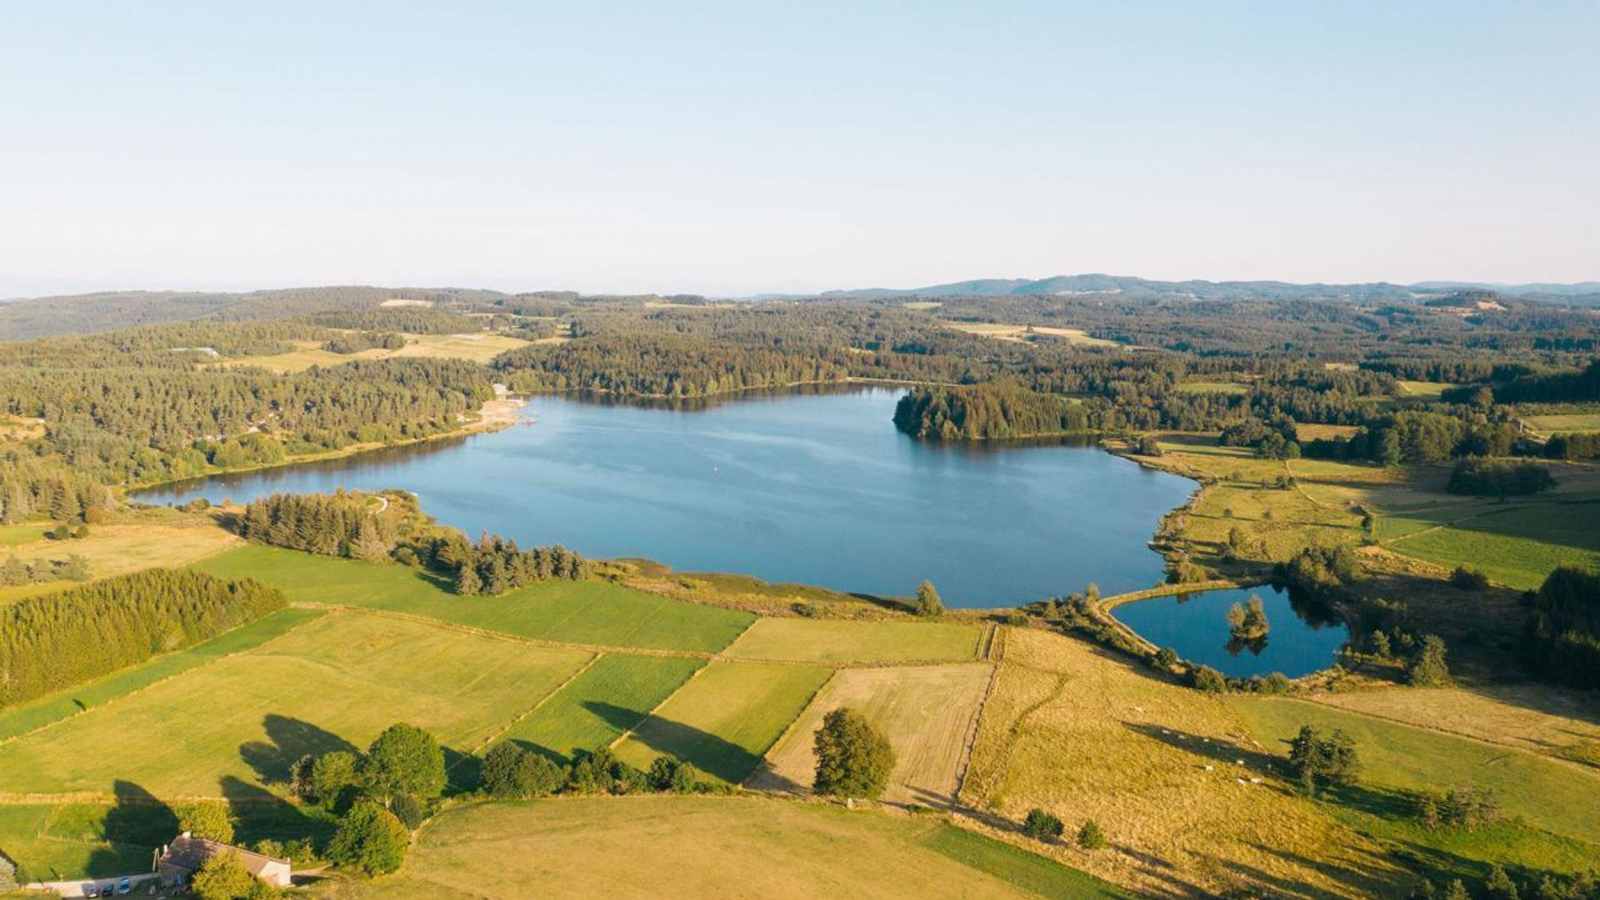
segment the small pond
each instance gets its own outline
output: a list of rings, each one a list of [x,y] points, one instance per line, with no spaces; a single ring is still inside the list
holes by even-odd
[[[1124,604],[1113,609],[1111,614],[1159,647],[1172,647],[1183,659],[1212,667],[1230,677],[1246,677],[1280,672],[1293,679],[1328,667],[1337,661],[1339,651],[1349,638],[1348,628],[1341,620],[1329,620],[1294,604],[1287,593],[1265,585],[1256,588],[1217,590],[1155,598]],[[1262,599],[1270,629],[1263,639],[1245,642],[1234,639],[1226,616],[1233,604],[1245,605],[1252,594]]]

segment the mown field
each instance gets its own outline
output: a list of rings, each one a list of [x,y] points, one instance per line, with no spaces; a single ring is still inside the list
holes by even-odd
[[[831,620],[796,618],[762,618],[755,621],[726,651],[727,656],[738,658],[837,663],[881,663],[917,661],[967,660],[975,658],[983,631],[982,626],[953,623]]]
[[[1054,337],[1077,345],[1111,347],[1119,346],[1116,342],[1094,337],[1079,329],[1048,326],[1033,326],[1013,324],[947,321],[940,324],[955,330],[976,335],[1014,342],[1023,342],[1029,339],[1030,334]]]
[[[755,771],[763,756],[834,672],[819,666],[717,661],[706,666],[641,723],[616,748],[618,758],[640,768],[647,768],[656,756],[667,755],[692,762],[711,777],[732,784],[742,783]]]
[[[396,350],[370,349],[348,354],[340,354],[321,349],[321,343],[314,341],[293,341],[297,348],[287,353],[234,359],[218,364],[231,367],[257,367],[280,373],[301,372],[314,366],[329,367],[356,361],[402,357],[433,357],[462,359],[482,363],[486,363],[501,353],[527,345],[527,341],[496,334],[426,335],[407,334],[405,346]]]
[[[1476,504],[1463,509],[1439,509],[1403,513],[1382,519],[1380,535],[1399,535],[1384,542],[1388,549],[1447,567],[1468,564],[1483,570],[1494,581],[1519,589],[1536,589],[1553,569],[1562,564],[1600,566],[1600,502],[1566,504],[1554,501],[1503,506]]]
[[[577,751],[605,747],[644,720],[652,710],[677,689],[704,663],[692,658],[606,654],[577,676],[572,682],[501,736],[501,740],[514,740],[564,763],[570,762]]]
[[[312,895],[327,900],[467,900],[519,900],[530,897],[662,900],[743,897],[800,900],[841,895],[868,900],[991,898],[995,900],[1124,898],[1130,896],[1086,875],[953,827],[934,816],[908,816],[757,798],[643,797],[545,800],[525,803],[475,805],[446,813],[427,826],[402,872],[378,883],[341,881],[314,888]]]
[[[1523,417],[1522,421],[1536,433],[1544,435],[1585,432],[1600,432],[1600,413],[1570,413],[1564,414],[1536,415]]]
[[[302,754],[365,746],[384,728],[400,720],[429,729],[447,746],[462,751],[476,750],[588,662],[590,654],[575,650],[545,649],[393,619],[348,613],[331,615],[255,649],[219,659],[0,746],[0,770],[6,790],[15,793],[112,795],[132,786],[164,799],[187,796],[223,797],[259,791],[260,786],[285,780],[288,766]]]
[[[363,607],[426,617],[532,639],[607,646],[713,652],[728,646],[755,618],[749,613],[710,607],[648,594],[599,580],[542,582],[497,597],[458,596],[429,572],[405,567],[317,556],[251,544],[207,560],[196,568],[227,578],[252,577],[282,589],[292,601]]]
[[[838,672],[819,693],[781,740],[768,754],[762,768],[750,781],[751,788],[807,793],[816,767],[813,738],[827,712],[847,706],[860,711],[887,735],[897,755],[887,799],[941,807],[952,803],[967,756],[968,745],[977,724],[977,714],[992,678],[991,666],[969,664],[881,669],[845,669]]]

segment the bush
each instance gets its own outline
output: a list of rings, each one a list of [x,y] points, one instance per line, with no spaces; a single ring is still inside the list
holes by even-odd
[[[1060,818],[1040,808],[1033,808],[1027,814],[1023,823],[1023,832],[1029,836],[1042,841],[1048,841],[1060,837],[1064,830],[1064,824]]]
[[[485,755],[481,777],[484,791],[495,797],[508,798],[524,798],[546,796],[559,790],[567,780],[568,774],[565,769],[544,756],[514,743],[507,742],[497,745]]]
[[[1218,670],[1202,665],[1197,665],[1191,671],[1191,686],[1206,693],[1217,694],[1225,693],[1228,688],[1227,680]]]
[[[1326,737],[1316,726],[1304,725],[1291,743],[1289,759],[1291,771],[1297,776],[1308,793],[1314,793],[1320,786],[1353,784],[1359,774],[1360,762],[1353,740],[1341,730],[1336,729]]]
[[[1465,590],[1483,590],[1489,586],[1488,576],[1480,570],[1466,566],[1458,566],[1451,575],[1451,582],[1455,587]]]
[[[1148,657],[1149,664],[1154,668],[1164,671],[1170,671],[1180,660],[1174,648],[1161,648]]]
[[[194,837],[230,844],[234,841],[235,829],[232,815],[228,804],[218,801],[203,801],[180,807],[177,811],[180,831],[190,832]]]
[[[1102,848],[1106,845],[1106,838],[1102,830],[1095,821],[1089,820],[1083,825],[1078,834],[1077,839],[1078,845],[1085,850],[1094,850]]]
[[[414,795],[408,794],[402,794],[393,798],[390,805],[390,810],[401,823],[409,830],[414,831],[422,825],[432,813],[428,805]]]
[[[1451,678],[1446,661],[1446,643],[1436,635],[1427,635],[1423,640],[1418,652],[1407,668],[1407,679],[1410,684],[1422,687],[1442,686],[1451,683]]]

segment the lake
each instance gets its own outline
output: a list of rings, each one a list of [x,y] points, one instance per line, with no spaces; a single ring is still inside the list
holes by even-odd
[[[1115,607],[1111,614],[1159,647],[1172,647],[1181,658],[1211,667],[1233,678],[1278,672],[1293,679],[1328,667],[1337,661],[1339,648],[1349,639],[1348,629],[1342,621],[1329,622],[1314,615],[1302,616],[1286,593],[1263,586],[1249,589],[1219,590],[1136,601]],[[1263,641],[1247,645],[1233,641],[1226,615],[1233,603],[1244,605],[1252,594],[1261,597],[1271,629]]]
[[[138,495],[144,502],[183,502],[194,497],[240,502],[278,491],[315,492],[401,488],[417,493],[425,511],[475,537],[486,528],[529,546],[560,543],[595,558],[642,557],[658,560],[680,571],[726,571],[886,596],[907,596],[929,578],[950,606],[998,608],[1081,590],[1093,580],[1105,595],[1149,587],[1163,580],[1163,559],[1146,546],[1164,513],[1185,502],[1195,484],[1178,476],[1151,470],[1080,442],[992,446],[936,444],[908,438],[890,420],[901,390],[872,389],[751,396],[694,410],[546,396],[531,398],[518,425],[497,432],[321,462],[174,484]]]

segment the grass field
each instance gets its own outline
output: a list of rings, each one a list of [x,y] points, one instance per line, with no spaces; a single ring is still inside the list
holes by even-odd
[[[59,541],[43,539],[41,526],[17,526],[4,552],[25,561],[65,560],[69,555],[79,555],[88,560],[90,577],[95,580],[158,566],[181,567],[241,545],[243,541],[206,516],[185,515],[169,509],[124,514],[115,523],[91,526],[89,537]],[[75,582],[57,581],[24,586],[0,588],[0,604],[71,587]],[[34,532],[40,533],[38,539],[26,542],[21,539]]]
[[[846,663],[963,660],[975,659],[982,632],[982,626],[950,623],[855,621],[795,618],[762,618],[756,620],[725,652],[734,658]]]
[[[1231,702],[1258,740],[1275,752],[1305,724],[1342,729],[1356,740],[1364,762],[1363,783],[1402,790],[1443,790],[1463,781],[1494,789],[1507,815],[1524,818],[1530,825],[1570,838],[1593,840],[1600,832],[1600,775],[1518,751],[1392,723],[1312,703],[1288,699],[1238,698]]]
[[[104,877],[148,871],[153,850],[173,835],[159,836],[139,822],[132,828],[120,827],[114,819],[108,835],[105,819],[111,806],[70,804],[60,806],[38,805],[0,806],[0,852],[23,867],[26,878],[41,880],[83,877]]]
[[[186,650],[157,657],[141,665],[120,671],[101,679],[0,711],[0,742],[4,741],[113,701],[163,680],[205,665],[220,658],[260,646],[324,614],[320,610],[283,609]]]
[[[1060,338],[1077,345],[1114,347],[1119,346],[1116,342],[1093,337],[1079,329],[1045,326],[1034,326],[1010,324],[945,321],[940,324],[949,328],[971,334],[1002,340],[1017,342],[1026,341],[1030,333]]]
[[[825,714],[844,705],[858,710],[886,734],[898,756],[886,799],[898,802],[915,802],[931,806],[947,806],[954,796],[977,714],[992,676],[990,666],[969,664],[881,669],[845,669],[838,672],[820,692],[782,739],[768,754],[765,763],[749,784],[755,789],[803,792],[809,788],[816,765],[812,742]]]
[[[617,746],[618,758],[645,769],[656,756],[669,755],[691,763],[716,779],[737,785],[754,773],[761,759],[832,674],[832,670],[816,666],[714,661],[696,674]]]
[[[1600,414],[1592,413],[1576,413],[1570,414],[1535,415],[1523,417],[1522,421],[1533,431],[1542,435],[1552,435],[1566,433],[1591,432],[1600,432]]]
[[[1600,697],[1543,683],[1526,682],[1518,684],[1498,684],[1459,688],[1410,688],[1331,693],[1318,696],[1317,703],[1436,731],[1441,731],[1548,755],[1559,755],[1564,749],[1582,746],[1588,742],[1600,742]]]
[[[1070,864],[1150,896],[1215,892],[1227,886],[1221,877],[1227,870],[1273,886],[1274,897],[1366,897],[1386,892],[1400,873],[1371,843],[1280,786],[1265,754],[1242,743],[1243,723],[1225,702],[1167,682],[1104,655],[1097,647],[1041,631],[1007,628],[1004,661],[985,708],[962,800],[1016,823],[1034,806],[1060,815],[1071,834],[1088,818],[1101,824],[1112,848],[1091,854],[1062,846],[1052,854]],[[1206,860],[1226,860],[1226,870]]]
[[[1421,381],[1407,381],[1403,380],[1398,382],[1403,396],[1422,398],[1428,400],[1438,400],[1444,391],[1457,386],[1457,385],[1449,383]]]
[[[117,785],[134,785],[159,797],[220,796],[284,778],[289,764],[305,753],[367,745],[384,727],[401,720],[429,729],[448,747],[471,751],[531,707],[591,658],[581,651],[548,650],[381,617],[350,613],[332,615],[257,649],[218,660],[0,746],[0,785],[15,793],[113,793]]]
[[[1481,569],[1494,581],[1519,589],[1538,588],[1550,571],[1563,563],[1590,566],[1600,565],[1600,504],[1533,503],[1513,506],[1478,504],[1459,510],[1446,510],[1430,513],[1409,513],[1381,519],[1381,536],[1403,535],[1384,542],[1387,549],[1448,567],[1466,563]],[[1442,518],[1446,527],[1436,527]]]
[[[529,716],[507,732],[502,739],[519,741],[565,763],[579,750],[592,750],[608,745],[642,721],[659,704],[688,679],[703,664],[698,659],[605,654]]]
[[[354,361],[404,357],[430,357],[453,358],[485,363],[505,351],[524,346],[529,342],[497,334],[419,335],[407,334],[405,347],[394,350],[372,349],[350,354],[339,354],[321,349],[320,341],[294,341],[296,349],[287,353],[234,359],[218,364],[226,366],[253,366],[280,373],[300,372],[315,366],[336,366]]]
[[[519,900],[526,897],[662,900],[744,897],[790,900],[845,896],[863,900],[956,900],[962,898],[1087,900],[1128,896],[1088,876],[979,836],[961,833],[937,817],[890,816],[879,812],[754,798],[637,798],[552,799],[528,803],[475,805],[448,812],[427,827],[401,874],[377,883],[337,882],[313,893],[325,900]]]
[[[1243,395],[1248,393],[1250,389],[1247,385],[1235,382],[1220,382],[1194,381],[1179,384],[1177,389],[1180,393],[1201,394],[1224,394]]]
[[[200,569],[225,577],[250,577],[280,587],[293,601],[355,606],[412,614],[527,638],[607,646],[715,652],[727,646],[755,618],[747,613],[699,605],[645,593],[599,580],[543,582],[496,597],[457,596],[426,572],[401,566],[360,562],[250,545],[204,561]]]

